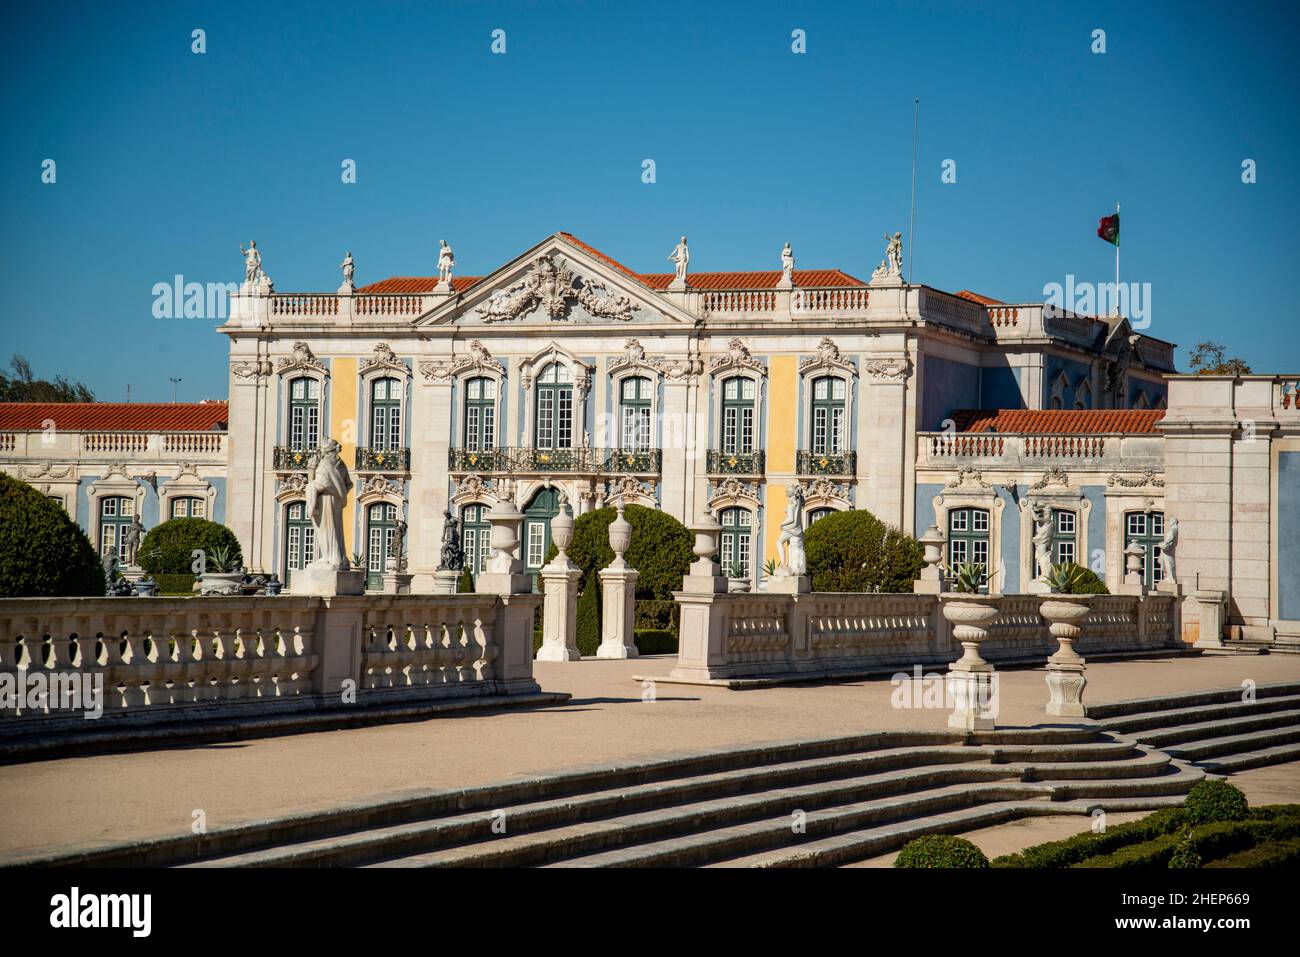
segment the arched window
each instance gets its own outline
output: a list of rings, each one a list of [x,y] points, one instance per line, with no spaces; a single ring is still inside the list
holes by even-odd
[[[568,368],[559,363],[551,363],[543,371],[537,381],[536,392],[537,412],[535,430],[535,447],[539,449],[572,449],[573,407],[573,394],[572,375]]]
[[[290,400],[289,417],[289,445],[295,449],[318,448],[320,432],[320,382],[314,378],[302,377],[291,381],[289,387]]]
[[[206,518],[206,501],[200,497],[190,497],[176,497],[171,500],[171,518]]]
[[[289,587],[294,571],[302,569],[315,559],[314,528],[306,511],[305,502],[300,501],[289,503],[286,507],[285,516],[284,581],[285,587]]]
[[[651,392],[652,384],[648,378],[640,377],[630,377],[622,380],[620,395],[620,449],[642,451],[651,447]]]
[[[491,526],[486,518],[487,506],[476,503],[464,506],[461,515],[461,531],[465,565],[475,577],[485,570],[490,553],[490,538]]]
[[[367,521],[366,588],[376,589],[381,587],[383,576],[388,567],[388,552],[398,520],[397,505],[381,502],[372,504],[367,508]]]
[[[478,377],[467,380],[465,387],[464,448],[469,450],[484,451],[495,448],[496,381],[488,377]]]
[[[1144,584],[1149,588],[1154,588],[1162,579],[1162,571],[1159,559],[1162,551],[1160,544],[1165,534],[1163,511],[1125,512],[1125,549],[1134,542],[1143,547],[1142,575]]]
[[[134,520],[134,499],[127,496],[105,496],[100,499],[100,542],[101,556],[116,555],[120,562],[125,563],[128,557],[128,551],[124,533]]]
[[[810,527],[819,520],[833,513],[836,509],[825,507],[810,510],[808,514],[808,526]]]
[[[986,575],[991,573],[989,562],[989,545],[990,527],[988,510],[977,508],[951,509],[948,514],[949,560],[950,567],[969,562],[983,565]]]
[[[745,579],[750,578],[750,567],[752,532],[752,512],[743,508],[727,508],[721,513],[721,553],[720,558],[723,574],[730,578]]]
[[[524,559],[527,573],[532,574],[540,571],[551,542],[550,522],[559,512],[559,492],[552,488],[543,488],[537,493],[524,511],[523,535]]]
[[[832,376],[816,378],[812,384],[812,452],[824,454],[838,454],[846,448],[845,411],[846,383],[844,379]]]
[[[750,378],[737,376],[725,380],[723,384],[722,423],[723,451],[729,453],[750,453],[754,451],[755,420],[755,382]]]
[[[381,378],[374,381],[371,386],[371,448],[382,451],[397,450],[403,447],[402,436],[402,384],[397,378]]]
[[[1091,396],[1091,386],[1089,381],[1085,378],[1080,380],[1076,386],[1074,392],[1074,408],[1077,410],[1085,410],[1090,409],[1092,405]]]

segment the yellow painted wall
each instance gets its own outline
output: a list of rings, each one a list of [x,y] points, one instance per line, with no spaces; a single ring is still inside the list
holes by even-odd
[[[328,435],[340,443],[340,459],[351,468],[355,477],[355,457],[359,430],[357,396],[357,360],[353,358],[337,358],[332,361],[330,378],[331,400],[330,404],[331,414]],[[347,554],[351,556],[354,550],[355,488],[352,496],[348,499],[343,516],[344,537]]]
[[[766,470],[769,476],[794,475],[797,440],[798,380],[797,355],[776,355],[769,358],[768,426],[766,456]],[[766,515],[763,560],[777,558],[776,544],[787,505],[785,481],[768,482],[766,488]]]

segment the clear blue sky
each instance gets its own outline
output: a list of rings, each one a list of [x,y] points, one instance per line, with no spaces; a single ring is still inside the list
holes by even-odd
[[[278,290],[334,290],[345,250],[355,252],[359,281],[434,272],[436,239],[452,241],[463,275],[486,273],[553,231],[567,229],[639,271],[663,271],[678,233],[690,236],[693,270],[777,268],[780,244],[792,240],[800,267],[839,267],[864,278],[883,255],[882,232],[907,229],[913,96],[922,100],[914,279],[949,291],[967,287],[1004,300],[1041,299],[1044,283],[1111,278],[1113,251],[1094,235],[1098,218],[1123,202],[1123,279],[1152,283],[1152,335],[1186,346],[1215,337],[1261,372],[1300,371],[1295,295],[1300,201],[1295,5],[1251,3],[599,3],[61,2],[11,8],[0,44],[5,141],[0,170],[5,276],[2,353],[23,352],[39,374],[81,378],[104,400],[169,400],[175,375],[184,401],[226,395],[227,343],[208,320],[154,319],[151,288],[178,273],[198,283],[241,279],[238,243],[255,237]],[[492,29],[507,30],[507,54],[490,53]],[[43,159],[57,160],[57,184],[40,183]],[[1242,159],[1258,162],[1258,183],[1241,183]],[[357,161],[358,183],[340,183],[343,159]],[[207,53],[190,52],[192,29],[206,29]],[[807,54],[791,53],[791,30],[806,30]],[[956,160],[957,183],[940,184],[942,160]],[[641,183],[642,159],[656,160],[657,184]],[[1092,29],[1106,30],[1107,53],[1090,52]]]

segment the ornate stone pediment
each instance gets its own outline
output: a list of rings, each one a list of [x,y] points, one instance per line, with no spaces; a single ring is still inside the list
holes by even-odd
[[[826,477],[820,477],[814,480],[803,483],[805,504],[810,507],[837,507],[846,508],[851,507],[849,488]]]
[[[475,309],[486,323],[518,319],[539,305],[552,320],[568,319],[572,302],[578,302],[591,316],[628,321],[637,307],[626,294],[611,291],[598,280],[577,276],[565,258],[544,254],[534,259],[525,277],[508,288],[498,290]]]
[[[644,483],[632,476],[622,476],[609,481],[606,488],[605,501],[611,503],[621,499],[624,503],[641,504],[650,507],[658,507],[653,484]]]
[[[380,370],[390,370],[405,376],[409,371],[406,365],[394,352],[386,342],[380,342],[375,345],[372,355],[362,359],[359,364],[359,371],[363,373]]]
[[[714,510],[737,505],[744,505],[755,508],[759,507],[761,503],[757,487],[754,483],[746,482],[733,477],[729,477],[714,485],[708,503],[709,508]]]
[[[835,342],[828,337],[823,337],[818,346],[816,354],[802,358],[799,363],[799,373],[807,373],[817,371],[838,371],[847,373],[851,376],[856,376],[857,372],[854,366],[842,358],[839,348]]]
[[[741,339],[734,338],[729,341],[727,353],[712,357],[709,367],[711,375],[734,370],[751,370],[766,375],[767,369],[765,364],[753,358],[750,352]]]
[[[377,500],[391,500],[397,502],[402,502],[402,485],[376,474],[361,482],[357,488],[357,501],[361,503],[368,503]]]
[[[1044,489],[1053,486],[1061,486],[1068,487],[1070,483],[1068,475],[1064,470],[1057,466],[1053,466],[1044,472],[1043,476],[1029,488],[1035,491]]]
[[[957,475],[946,484],[946,489],[985,491],[992,487],[984,481],[981,470],[970,467],[964,467],[959,469]]]
[[[306,342],[296,340],[293,344],[293,351],[290,356],[281,358],[276,365],[276,372],[282,375],[288,372],[297,371],[306,371],[317,372],[323,375],[328,375],[328,370],[326,364],[315,356]]]
[[[664,369],[664,361],[656,357],[648,357],[645,350],[640,341],[634,338],[630,338],[625,341],[623,353],[611,361],[608,369],[609,373],[614,374],[629,370],[642,370],[655,373],[661,373]]]
[[[459,505],[482,501],[487,498],[494,498],[492,481],[475,474],[470,474],[458,483],[455,491],[451,497],[452,501]]]

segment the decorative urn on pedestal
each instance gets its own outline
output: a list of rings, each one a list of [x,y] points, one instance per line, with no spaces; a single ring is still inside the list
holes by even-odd
[[[619,498],[616,503],[616,518],[609,524],[608,537],[610,547],[615,552],[615,557],[610,567],[619,568],[627,567],[624,556],[631,543],[632,524],[625,519],[623,499]]]
[[[1056,565],[1044,579],[1052,590],[1041,602],[1039,610],[1041,617],[1048,623],[1050,634],[1058,640],[1058,650],[1048,658],[1046,679],[1050,698],[1045,710],[1048,715],[1067,717],[1086,717],[1086,709],[1082,701],[1086,680],[1084,675],[1086,662],[1074,649],[1074,642],[1082,633],[1081,622],[1090,612],[1090,595],[1074,593],[1084,572],[1077,565]]]
[[[999,615],[997,596],[978,593],[978,589],[988,583],[983,565],[961,564],[952,569],[955,590],[938,596],[945,619],[953,625],[953,637],[963,645],[963,656],[950,665],[947,686],[954,701],[954,708],[948,719],[948,726],[969,731],[994,730],[997,710],[995,668],[980,655],[980,644],[988,635],[988,627]]]

